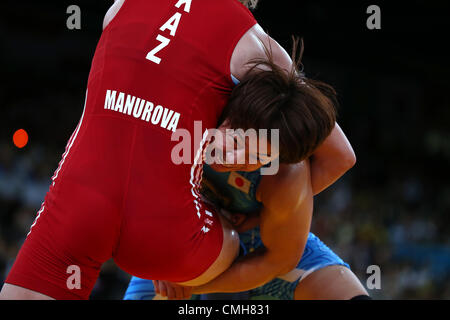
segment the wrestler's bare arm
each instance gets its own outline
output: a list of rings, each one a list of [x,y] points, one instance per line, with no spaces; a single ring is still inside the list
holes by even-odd
[[[356,157],[352,147],[339,125],[336,123],[335,127],[328,138],[324,142],[314,153],[310,158],[311,166],[312,187],[314,195],[316,195],[329,187],[351,168],[356,164]]]
[[[258,196],[263,203],[260,224],[261,237],[264,247],[237,260],[229,269],[207,284],[193,288],[193,293],[232,292],[239,292],[249,290],[263,285],[276,277],[284,274],[295,268],[303,253],[309,233],[313,207],[313,198],[311,186],[308,161],[293,165],[281,165],[279,173],[274,176],[265,176],[258,189]]]
[[[314,195],[318,194],[336,181],[346,172],[353,167],[356,161],[356,157],[352,146],[337,123],[331,134],[317,150],[311,158],[311,172],[312,186]],[[286,70],[292,69],[292,60],[288,53],[273,39],[265,33],[261,26],[256,25],[241,38],[234,51],[231,61],[230,69],[232,74],[238,79],[242,78],[250,68],[248,62],[256,58],[266,59],[265,47],[270,49],[275,63]]]

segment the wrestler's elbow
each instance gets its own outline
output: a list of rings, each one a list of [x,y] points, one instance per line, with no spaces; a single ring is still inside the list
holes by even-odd
[[[291,262],[283,271],[282,269],[281,275],[285,274],[290,272],[296,268],[299,262],[300,261],[295,261],[297,262]]]
[[[356,164],[357,160],[356,155],[353,149],[351,148],[345,153],[343,166],[345,169],[345,171],[347,171],[354,167]]]
[[[338,154],[335,155],[335,160],[337,157],[338,161],[334,160],[334,165],[337,167],[336,170],[343,174],[355,166],[357,160],[356,155],[353,149],[349,144],[345,148],[341,148],[341,149]]]
[[[283,275],[287,273],[288,273],[296,268],[300,260],[300,256],[298,259],[294,259],[292,258],[286,261],[283,268],[279,270],[279,275]]]
[[[297,267],[298,263],[299,263],[303,253],[303,250],[299,250],[289,255],[284,255],[284,256],[277,259],[278,263],[278,267],[277,269],[276,276],[284,275],[285,274],[291,271]]]

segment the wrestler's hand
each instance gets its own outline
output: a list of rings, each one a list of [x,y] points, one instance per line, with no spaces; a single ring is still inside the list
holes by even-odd
[[[155,289],[155,293],[168,298],[168,300],[186,300],[191,298],[192,294],[192,287],[182,286],[172,282],[160,280],[153,280],[154,287]]]

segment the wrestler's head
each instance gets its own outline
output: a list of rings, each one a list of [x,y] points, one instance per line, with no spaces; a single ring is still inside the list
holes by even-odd
[[[239,144],[239,137],[233,137],[241,153],[245,153],[245,163],[234,165],[215,165],[213,169],[221,171],[253,171],[278,156],[280,163],[290,164],[300,162],[310,156],[329,135],[335,126],[337,102],[336,93],[332,87],[322,82],[306,78],[298,69],[301,60],[301,56],[295,60],[293,69],[287,72],[273,63],[269,53],[268,59],[253,61],[254,65],[250,70],[241,80],[240,84],[235,87],[227,104],[223,111],[219,124],[219,129],[225,133],[227,129],[255,129],[259,133],[259,129],[278,129],[278,153],[270,136],[258,136],[258,148],[248,148],[249,140],[244,137]],[[263,145],[267,142],[267,150],[260,151],[259,145]],[[248,162],[251,158],[258,159],[257,163]],[[262,139],[268,139],[265,143]]]

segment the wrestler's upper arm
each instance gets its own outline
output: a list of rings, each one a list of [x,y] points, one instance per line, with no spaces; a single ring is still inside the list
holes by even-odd
[[[268,48],[272,53],[273,60],[275,64],[288,71],[292,68],[292,62],[291,58],[284,48],[280,45],[265,32],[259,24],[257,24],[249,30],[240,40],[236,46],[231,59],[231,64],[230,66],[231,74],[240,80],[244,76],[251,66],[248,65],[248,62],[254,59],[263,59],[267,58],[264,47]]]
[[[268,262],[272,262],[280,266],[279,274],[289,271],[296,266],[301,257],[308,237],[312,215],[313,203],[313,198],[311,189],[308,160],[301,163],[293,165],[285,165],[281,168],[277,176],[265,177],[266,181],[261,181],[262,190],[260,190],[261,198],[264,206],[261,212],[261,237],[266,249],[266,258]]]

